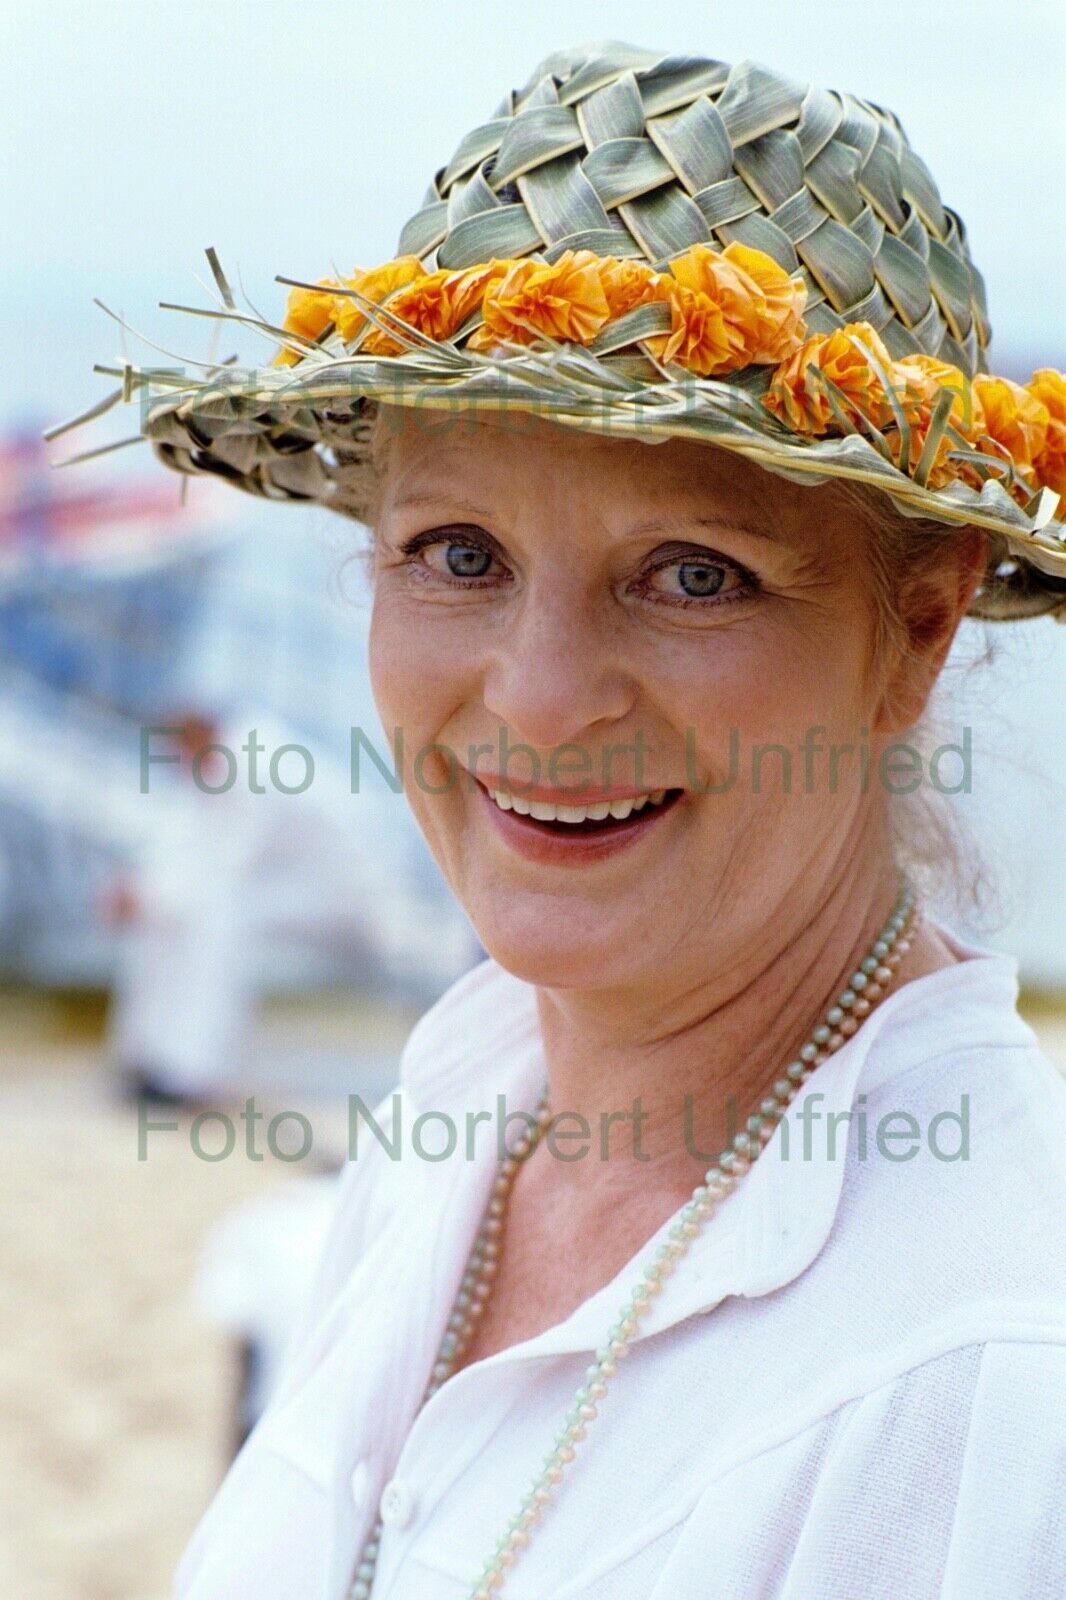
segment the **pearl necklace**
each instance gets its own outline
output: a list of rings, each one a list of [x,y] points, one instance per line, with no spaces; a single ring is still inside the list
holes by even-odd
[[[841,1047],[884,993],[910,944],[907,936],[914,910],[914,896],[904,882],[888,921],[839,996],[759,1107],[695,1188],[607,1332],[544,1463],[470,1590],[469,1600],[497,1600],[507,1576],[556,1493],[598,1409],[651,1304],[716,1209],[762,1152],[787,1108],[815,1068]],[[499,1263],[501,1238],[515,1176],[552,1120],[546,1088],[532,1117],[533,1127],[517,1141],[500,1164],[428,1382],[422,1405],[451,1377],[470,1343],[490,1295]],[[370,1600],[383,1526],[379,1516],[364,1544],[348,1600]]]

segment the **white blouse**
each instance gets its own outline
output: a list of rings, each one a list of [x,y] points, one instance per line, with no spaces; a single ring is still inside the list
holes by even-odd
[[[1016,963],[953,941],[963,961],[892,993],[836,1055],[818,1067],[788,1112],[788,1159],[782,1127],[656,1298],[553,1504],[508,1578],[503,1600],[1056,1600],[1066,1597],[1066,1088],[1015,1011]],[[385,1522],[373,1600],[462,1600],[548,1452],[591,1357],[669,1222],[611,1283],[547,1331],[464,1369],[418,1407],[496,1166],[494,1138],[435,1163],[412,1154],[411,1124],[419,1112],[491,1109],[502,1092],[509,1109],[534,1105],[545,1074],[531,989],[488,961],[458,982],[415,1028],[402,1061],[400,1094],[376,1115],[405,1141],[395,1161],[368,1131],[346,1172],[313,1303],[277,1394],[198,1528],[178,1573],[180,1600],[344,1600],[361,1544],[379,1511]],[[800,1110],[807,1094],[819,1099],[805,1155]],[[835,1153],[824,1135],[830,1113],[854,1112],[839,1122]]]

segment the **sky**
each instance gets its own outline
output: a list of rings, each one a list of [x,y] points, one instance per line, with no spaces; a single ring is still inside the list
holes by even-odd
[[[1,424],[58,421],[104,392],[91,364],[121,354],[117,328],[91,303],[96,295],[178,356],[206,355],[206,324],[158,310],[159,299],[209,305],[203,249],[212,244],[230,276],[267,315],[285,302],[275,273],[305,279],[373,264],[394,254],[398,232],[465,131],[490,115],[506,91],[525,82],[540,57],[559,46],[605,37],[732,61],[751,57],[824,87],[847,89],[893,109],[968,229],[972,252],[988,283],[995,369],[1023,379],[1036,364],[1066,367],[1066,316],[1061,298],[1066,237],[1066,11],[1061,0],[969,0],[966,5],[920,0],[658,0],[548,0],[520,9],[495,0],[420,0],[406,6],[350,0],[22,0],[0,0],[4,45],[0,86],[6,132],[0,191],[6,245],[0,256]],[[1043,625],[995,633],[1000,660],[989,679],[1004,715],[1004,777],[981,826],[1005,853],[1012,879],[1033,878],[1030,945],[1045,943],[1066,891],[1057,838],[1066,762],[1059,722],[1066,628]],[[250,359],[257,347],[226,331],[224,351]],[[1048,781],[1009,777],[1034,765]],[[263,518],[291,515],[285,508],[263,507]],[[110,436],[135,430],[119,417]]]

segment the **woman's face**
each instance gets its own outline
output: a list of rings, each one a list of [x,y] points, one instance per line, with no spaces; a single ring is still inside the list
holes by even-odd
[[[759,931],[780,905],[800,906],[878,834],[882,800],[875,778],[862,790],[860,757],[865,745],[875,774],[883,687],[874,660],[875,606],[860,533],[825,491],[786,483],[739,458],[687,441],[648,444],[567,431],[527,418],[437,428],[393,412],[377,529],[371,663],[375,699],[390,738],[402,729],[406,794],[435,856],[490,954],[527,981],[552,987],[625,985],[669,966],[682,983]]]

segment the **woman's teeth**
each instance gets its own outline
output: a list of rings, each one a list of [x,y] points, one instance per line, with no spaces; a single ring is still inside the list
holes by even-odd
[[[648,805],[658,806],[663,803],[668,790],[663,789],[637,796],[585,805],[554,805],[546,802],[527,800],[507,792],[488,789],[488,793],[499,808],[505,811],[512,810],[521,815],[528,815],[539,821],[576,824],[588,821],[603,821],[609,818],[623,820]]]

